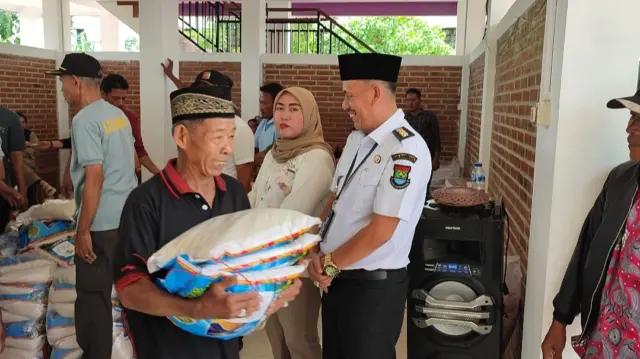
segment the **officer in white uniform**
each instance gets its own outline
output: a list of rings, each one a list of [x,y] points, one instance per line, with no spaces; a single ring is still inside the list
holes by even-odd
[[[322,301],[323,343],[323,359],[395,359],[395,347],[402,328],[408,283],[406,268],[413,235],[424,205],[431,171],[431,161],[429,149],[424,141],[405,120],[403,111],[397,108],[395,90],[401,63],[401,57],[379,54],[351,54],[339,56],[340,73],[345,95],[343,107],[350,115],[357,129],[349,137],[334,177],[331,198],[323,214],[325,218],[321,231],[323,241],[309,271],[317,286],[325,290]]]

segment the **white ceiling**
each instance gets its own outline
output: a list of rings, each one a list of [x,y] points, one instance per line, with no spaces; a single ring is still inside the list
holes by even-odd
[[[13,12],[37,15],[41,15],[42,11],[42,0],[0,0],[0,9]],[[70,9],[71,15],[92,16],[100,15],[103,9],[96,1],[90,0],[70,0]]]

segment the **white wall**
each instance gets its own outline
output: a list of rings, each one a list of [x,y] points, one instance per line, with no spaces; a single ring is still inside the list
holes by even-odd
[[[559,287],[585,217],[611,168],[628,159],[625,129],[630,112],[623,110],[608,110],[605,103],[613,97],[633,95],[637,80],[640,48],[634,35],[637,31],[637,15],[640,11],[640,2],[635,0],[608,1],[605,7],[599,0],[559,0],[558,5],[551,89],[551,127],[538,127],[531,230],[529,252],[526,307],[522,359],[541,358],[540,344],[551,322],[553,309],[552,300]],[[577,358],[568,344],[563,358]],[[580,330],[575,324],[570,331]]]

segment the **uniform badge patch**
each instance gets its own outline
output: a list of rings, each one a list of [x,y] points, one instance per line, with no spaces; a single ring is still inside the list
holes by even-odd
[[[410,166],[400,165],[394,165],[393,170],[393,174],[391,178],[390,177],[390,182],[393,187],[397,189],[403,189],[409,186],[410,182],[409,175],[411,168]]]
[[[394,130],[393,133],[396,138],[401,141],[414,136],[415,134],[406,128],[405,127],[401,127]]]
[[[413,155],[406,153],[395,153],[397,154],[392,154],[392,160],[396,161],[401,160],[405,160],[414,163],[417,161],[417,157]]]

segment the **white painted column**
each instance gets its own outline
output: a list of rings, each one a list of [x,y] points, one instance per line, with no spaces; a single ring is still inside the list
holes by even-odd
[[[484,36],[486,9],[486,4],[487,0],[458,0],[457,17],[456,42],[456,55],[462,55],[471,53],[482,41]]]
[[[38,8],[28,8],[19,13],[20,27],[20,33],[19,33],[21,45],[40,48],[44,48],[44,27],[43,22],[42,9]]]
[[[101,51],[110,52],[116,52],[120,51],[120,20],[108,11],[104,10],[100,12],[100,21]]]
[[[491,5],[489,11],[488,18],[489,16],[489,22],[490,26],[493,26],[499,24],[513,4],[514,4],[516,0],[491,0]]]
[[[176,146],[171,135],[172,122],[169,95],[176,88],[163,74],[160,63],[168,58],[174,59],[174,73],[179,73],[180,51],[178,38],[179,34],[177,30],[178,6],[176,0],[140,0],[139,30],[140,40],[140,89],[142,134],[148,152],[155,163],[162,164],[177,155]],[[144,169],[143,177],[146,181],[151,175]]]
[[[485,38],[487,49],[485,53],[485,63],[483,85],[483,100],[481,116],[481,128],[479,150],[479,159],[482,163],[486,178],[486,188],[489,188],[489,183],[491,175],[490,171],[491,143],[494,109],[495,78],[496,72],[497,36],[488,30]],[[490,10],[496,0],[488,0]],[[491,23],[491,14],[488,21]]]
[[[249,118],[259,114],[259,88],[263,81],[262,76],[263,72],[261,60],[261,55],[265,53],[266,45],[265,27],[266,13],[265,0],[253,0],[244,3],[241,20],[242,31],[241,38],[242,45],[241,52],[241,78],[242,106],[241,111],[244,118]]]
[[[551,107],[550,128],[538,126],[531,226],[528,253],[528,268],[524,323],[522,359],[541,359],[540,345],[552,320],[553,307],[552,301],[558,290],[584,220],[611,169],[628,159],[625,128],[629,117],[629,110],[608,110],[605,103],[612,98],[632,95],[636,89],[640,48],[629,44],[630,35],[637,31],[637,15],[640,11],[640,2],[634,1],[609,2],[605,7],[599,0],[558,0],[556,9],[548,2],[547,19],[556,17],[552,65],[550,100]],[[579,332],[580,320],[579,316],[568,330],[568,337]],[[577,358],[568,342],[562,358],[571,359]]]
[[[272,24],[267,27],[271,30],[277,30],[274,34],[268,33],[266,41],[266,51],[273,53],[289,54],[290,48],[291,33],[287,32],[290,28],[290,24]],[[277,8],[284,9],[291,8],[291,1],[278,1],[268,1],[268,8],[276,9]],[[269,12],[269,18],[276,19],[287,19],[292,17],[291,12]]]
[[[71,35],[70,24],[70,7],[69,0],[42,0],[43,28],[44,45],[45,49],[57,50],[56,66],[60,65],[64,57],[65,53],[71,51],[70,33]],[[62,89],[60,81],[56,81],[58,130],[58,134],[59,138],[68,138],[70,135],[70,122],[68,105],[64,99],[61,92]],[[59,151],[59,162],[60,178],[62,179],[70,151]]]

